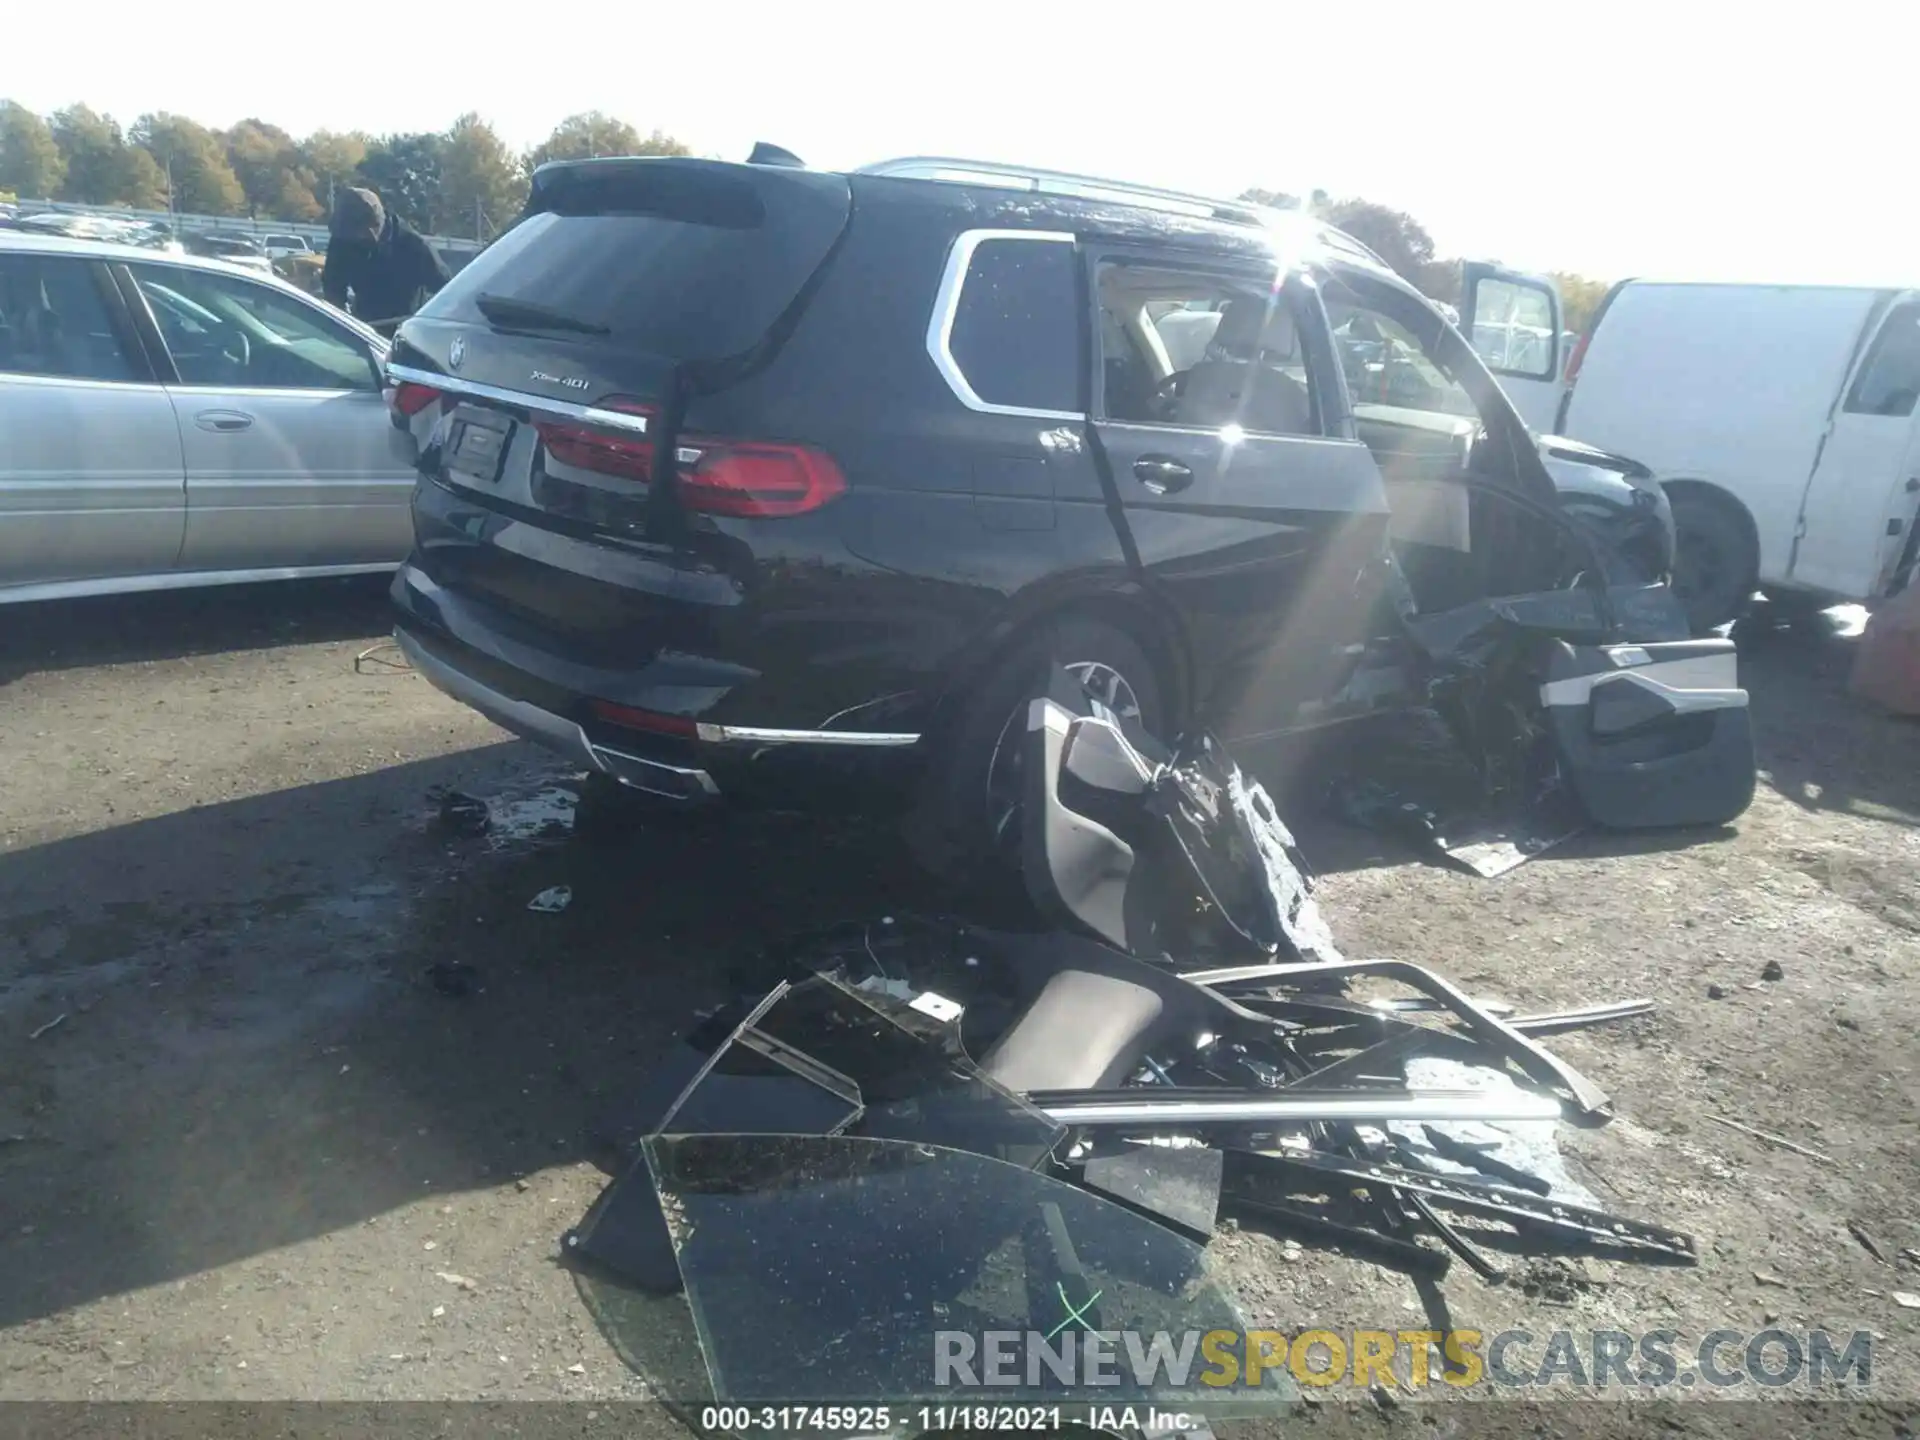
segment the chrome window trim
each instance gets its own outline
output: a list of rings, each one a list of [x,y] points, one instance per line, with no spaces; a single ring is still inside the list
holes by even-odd
[[[977,412],[1049,420],[1086,421],[1086,413],[997,404],[985,401],[974,390],[950,350],[951,331],[971,261],[979,245],[988,241],[1009,240],[1075,244],[1078,236],[1068,232],[1028,230],[980,229],[965,231],[954,240],[934,303],[926,338],[926,349],[952,393],[968,408]]]
[[[904,747],[917,744],[922,736],[916,732],[868,732],[769,728],[699,723],[696,730],[699,740],[710,743],[815,744],[873,747]]]
[[[560,416],[607,428],[646,434],[648,426],[645,417],[489,385],[454,376],[388,363],[382,368],[389,379],[416,383],[445,392]]]

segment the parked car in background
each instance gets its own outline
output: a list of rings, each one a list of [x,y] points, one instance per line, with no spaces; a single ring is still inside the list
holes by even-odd
[[[1053,660],[1109,709],[1163,735],[1199,721],[1231,741],[1352,717],[1417,692],[1404,619],[1517,592],[1609,585],[1653,651],[1581,652],[1588,677],[1645,664],[1681,624],[1649,570],[1584,522],[1605,509],[1632,535],[1658,522],[1628,478],[1583,465],[1595,491],[1564,500],[1528,431],[1458,331],[1360,243],[1313,220],[1118,184],[966,162],[903,161],[848,174],[686,159],[617,159],[550,165],[536,172],[527,213],[400,328],[388,362],[396,418],[421,447],[414,552],[393,585],[401,644],[430,681],[503,724],[622,784],[685,802],[766,790],[824,773],[838,795],[863,775],[916,800],[916,834],[965,868],[1017,839],[1020,735],[1036,670]],[[1653,712],[1635,733],[1637,776],[1675,798],[1723,717],[1671,727]],[[1706,668],[1730,674],[1731,647]]]
[[[220,260],[272,275],[272,264],[263,248],[250,237],[228,234],[191,233],[182,238],[187,254]]]
[[[1678,535],[1677,581],[1697,625],[1711,627],[1738,616],[1757,586],[1779,602],[1804,606],[1882,599],[1912,582],[1920,532],[1920,290],[1812,286],[1673,283],[1630,279],[1606,296],[1569,377],[1558,426],[1568,435],[1632,455],[1650,467],[1671,498]]]
[[[380,371],[387,346],[374,332],[274,277],[244,273],[223,262],[17,231],[0,234],[0,602],[392,569],[409,547],[408,498],[414,482],[411,447],[389,422]]]
[[[293,234],[279,233],[269,233],[260,237],[259,242],[270,260],[279,260],[293,255],[312,254],[312,248],[305,237]]]
[[[274,260],[271,265],[276,274],[315,297],[322,297],[322,280],[325,263],[324,257],[310,252],[294,252]]]

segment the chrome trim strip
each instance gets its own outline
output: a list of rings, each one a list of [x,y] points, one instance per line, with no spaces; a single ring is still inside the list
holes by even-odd
[[[604,427],[645,433],[648,427],[646,417],[619,412],[497,387],[454,376],[388,363],[382,368],[389,379],[408,381],[446,392],[561,416]]]
[[[922,736],[917,732],[875,732],[789,729],[720,725],[701,723],[696,728],[698,739],[709,743],[784,744],[817,744],[870,747],[903,747],[917,744]]]
[[[973,254],[981,243],[991,240],[1014,240],[1074,244],[1077,237],[1071,233],[1030,230],[980,229],[963,232],[955,239],[937,292],[927,332],[926,347],[931,359],[952,392],[966,407],[977,412],[1049,420],[1086,421],[1086,412],[1068,412],[988,403],[975,392],[951,353],[950,343],[955,314]]]
[[[1067,1125],[1163,1125],[1350,1120],[1362,1122],[1476,1120],[1495,1121],[1558,1120],[1562,1109],[1554,1099],[1514,1088],[1497,1090],[1433,1091],[1383,1090],[1376,1092],[1306,1092],[1204,1100],[1182,1099],[1124,1101],[1092,1100],[1049,1103],[1040,1107],[1049,1117]],[[1150,1097],[1152,1087],[1140,1087]]]
[[[401,628],[396,626],[393,637],[414,668],[436,688],[513,733],[556,752],[581,765],[609,775],[631,788],[686,801],[720,795],[719,788],[706,771],[669,765],[593,744],[578,724],[536,706],[505,696],[428,653]]]
[[[0,584],[0,605],[72,598],[178,590],[238,584],[268,583],[285,580],[394,573],[402,562],[398,559],[384,562],[218,571],[172,571],[82,580],[28,582],[15,585]],[[404,499],[391,506],[369,507],[391,509],[404,515]],[[412,480],[381,481],[406,487],[410,493]],[[0,506],[0,525],[4,525],[8,511]],[[175,483],[170,490],[176,495],[180,489]]]
[[[599,768],[628,787],[648,793],[685,801],[720,796],[720,789],[706,771],[675,766],[605,747],[589,744],[589,752]]]
[[[862,167],[854,173],[890,178],[914,179],[992,187],[1105,201],[1127,201],[1164,209],[1175,207],[1198,218],[1226,219],[1240,223],[1258,223],[1269,208],[1242,200],[1232,200],[1146,186],[1123,180],[1027,166],[940,156],[911,156],[882,161]]]

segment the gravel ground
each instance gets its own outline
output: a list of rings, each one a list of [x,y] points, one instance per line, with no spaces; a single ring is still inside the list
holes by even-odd
[[[720,1000],[758,948],[797,927],[912,905],[920,889],[883,835],[771,815],[596,841],[565,834],[565,773],[376,655],[355,661],[386,629],[379,587],[356,582],[9,609],[0,643],[0,1397],[62,1399],[614,1399],[643,1393],[588,1319],[555,1246],[602,1186],[586,1128],[696,1007]],[[1345,951],[1413,958],[1529,1010],[1646,994],[1661,1003],[1656,1017],[1552,1042],[1614,1095],[1619,1119],[1603,1129],[1561,1131],[1570,1170],[1608,1206],[1694,1232],[1703,1252],[1696,1270],[1566,1262],[1517,1267],[1513,1283],[1487,1287],[1459,1266],[1437,1291],[1356,1259],[1239,1228],[1215,1241],[1252,1314],[1275,1325],[1655,1328],[1873,1331],[1876,1393],[1906,1404],[1920,1398],[1920,1314],[1892,1297],[1920,1289],[1915,1181],[1920,1177],[1920,726],[1868,713],[1844,697],[1845,641],[1786,630],[1742,637],[1765,776],[1749,815],[1721,833],[1577,840],[1494,882],[1420,864],[1376,837],[1312,817],[1300,826]],[[485,837],[452,838],[433,819],[445,787],[487,796],[496,824]],[[1771,1132],[1826,1157],[1817,1160],[1709,1123],[1710,1112]],[[450,998],[425,977],[439,963],[472,966],[473,993]],[[575,898],[564,914],[529,913],[530,896],[564,882]],[[1294,778],[1279,755],[1258,761],[1281,790]],[[1674,1427],[1707,1426],[1697,1404]]]

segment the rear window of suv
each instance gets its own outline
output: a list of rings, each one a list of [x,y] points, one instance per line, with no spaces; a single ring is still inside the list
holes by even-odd
[[[973,247],[952,316],[947,345],[954,364],[978,399],[991,406],[1072,414],[1084,409],[1080,399],[1080,314],[1074,245],[1045,238],[999,236],[981,239]]]
[[[719,359],[747,351],[762,340],[826,258],[846,223],[849,196],[843,177],[804,173],[758,174],[743,167],[681,161],[621,161],[599,171],[586,166],[536,192],[530,214],[475,258],[420,312],[424,317],[487,324],[475,302],[483,295],[509,299],[608,329],[614,344],[677,360]]]

